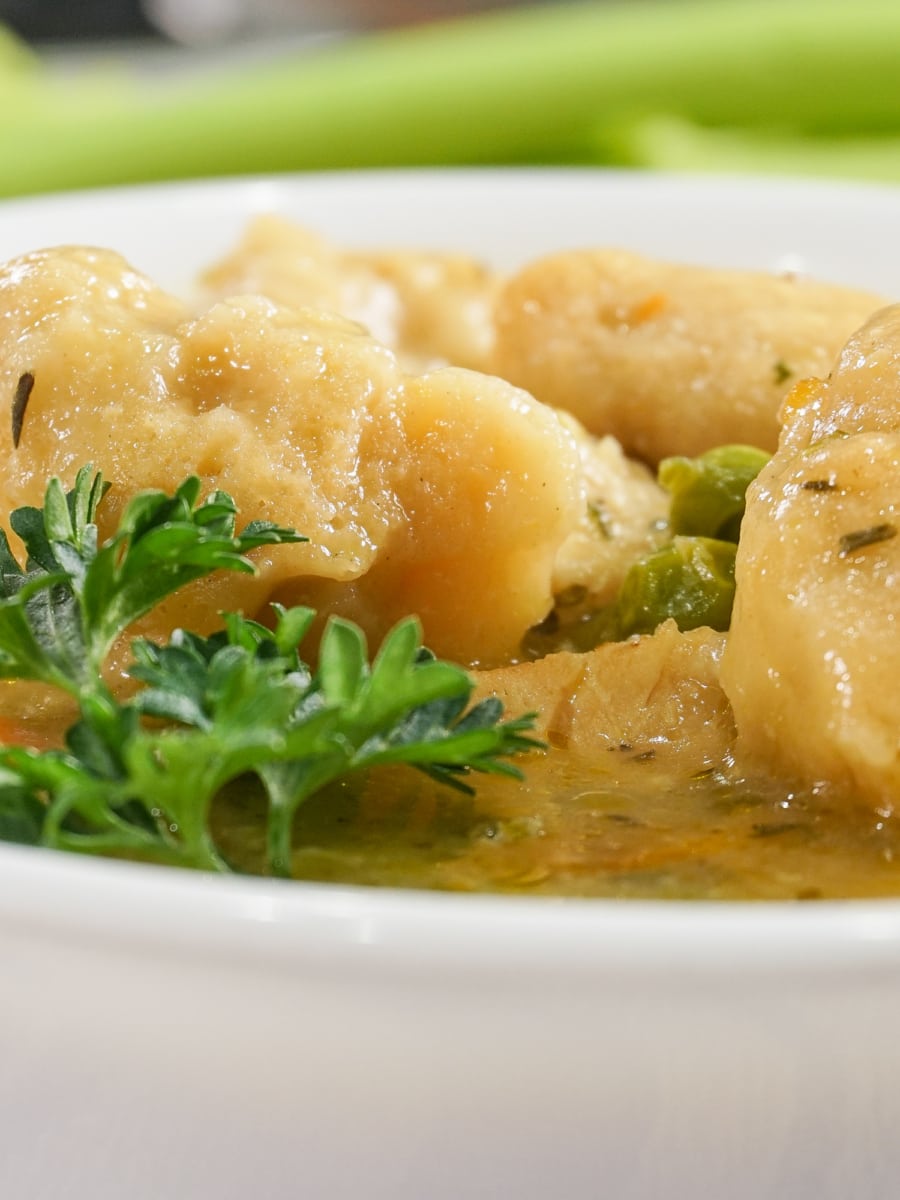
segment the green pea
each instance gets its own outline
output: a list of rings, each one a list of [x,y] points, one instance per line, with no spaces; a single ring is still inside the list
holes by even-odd
[[[672,542],[635,563],[626,575],[617,601],[617,619],[620,637],[651,632],[666,619],[673,618],[683,631],[706,625],[723,632],[729,628],[735,588],[734,579],[735,545],[727,541],[703,537],[676,536]]]
[[[663,460],[658,469],[659,483],[671,494],[670,523],[673,534],[705,537],[737,542],[745,506],[746,489],[769,459],[769,454],[754,447],[743,445],[728,445],[713,449],[696,458],[674,457]]]

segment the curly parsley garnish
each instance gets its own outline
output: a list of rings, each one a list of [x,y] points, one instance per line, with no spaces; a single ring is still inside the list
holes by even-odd
[[[65,749],[40,751],[17,746],[0,749],[0,838],[90,853],[116,854],[193,867],[228,870],[211,833],[211,808],[222,787],[241,776],[256,776],[267,796],[267,868],[273,874],[290,875],[291,823],[299,805],[326,784],[364,767],[405,762],[441,782],[468,792],[472,771],[522,777],[510,757],[540,745],[530,735],[532,716],[503,721],[500,701],[491,699],[469,706],[474,684],[464,669],[438,660],[421,646],[418,622],[411,617],[394,628],[370,663],[362,631],[347,621],[332,618],[321,638],[314,670],[297,650],[316,614],[308,608],[275,608],[272,629],[237,614],[225,614],[223,630],[208,637],[177,630],[166,645],[138,638],[130,674],[144,685],[131,699],[117,700],[101,675],[112,645],[129,626],[179,588],[218,569],[253,572],[247,552],[259,546],[304,541],[294,530],[256,521],[235,533],[236,505],[226,493],[216,492],[200,502],[200,481],[190,477],[172,494],[143,492],[129,503],[113,536],[99,545],[95,515],[108,486],[86,466],[67,495],[56,478],[48,485],[43,509],[18,508],[9,521],[28,553],[23,569],[0,530],[0,678],[38,680],[67,692],[77,704],[78,718],[65,735]]]

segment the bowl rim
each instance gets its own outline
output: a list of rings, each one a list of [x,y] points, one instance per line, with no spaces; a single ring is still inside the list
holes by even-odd
[[[75,202],[93,205],[101,198],[137,204],[164,196],[182,200],[194,194],[208,199],[210,193],[219,193],[232,205],[227,193],[243,193],[242,198],[262,192],[267,202],[273,195],[339,187],[353,188],[363,182],[393,186],[423,183],[430,187],[459,183],[468,187],[484,184],[518,187],[528,181],[554,187],[560,182],[583,182],[589,187],[617,188],[640,193],[661,188],[685,193],[725,191],[754,196],[818,198],[828,195],[851,195],[879,197],[896,202],[900,195],[900,182],[886,179],[777,172],[751,173],[725,170],[673,169],[585,164],[514,164],[374,166],[205,175],[97,185],[0,196],[0,209],[52,209]]]
[[[878,975],[900,971],[900,900],[822,900],[813,902],[580,899],[482,893],[454,893],[214,875],[171,867],[92,858],[40,848],[0,845],[0,937],[12,933],[69,944],[82,941],[160,955],[282,970],[344,969],[424,975],[471,970],[490,976],[539,978],[558,973],[587,981],[618,976],[806,976],[850,970]]]

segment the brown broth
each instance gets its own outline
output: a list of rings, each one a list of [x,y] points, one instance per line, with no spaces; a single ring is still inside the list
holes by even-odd
[[[477,779],[477,796],[468,798],[431,784],[409,770],[381,771],[354,785],[345,784],[311,799],[296,817],[293,873],[298,879],[410,888],[591,897],[705,899],[806,899],[900,895],[900,828],[897,823],[858,809],[828,791],[792,792],[775,782],[738,780],[711,771],[696,779],[672,776],[651,760],[621,755],[612,767],[553,751],[527,762],[525,783],[493,778]],[[216,836],[225,855],[241,869],[258,872],[263,862],[263,803],[258,793],[233,788],[216,813]]]

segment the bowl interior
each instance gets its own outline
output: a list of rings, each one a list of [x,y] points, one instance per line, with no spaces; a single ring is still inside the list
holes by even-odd
[[[170,289],[187,291],[197,270],[229,248],[253,213],[280,212],[346,244],[461,250],[506,267],[558,248],[610,244],[685,262],[791,270],[896,295],[895,230],[900,191],[887,187],[774,180],[680,177],[570,170],[506,171],[402,171],[180,183],[10,201],[0,205],[0,256],[5,258],[50,245],[75,242],[111,246]],[[769,970],[838,962],[895,962],[900,956],[900,906],[892,902],[827,903],[804,909],[782,905],[642,904],[441,896],[259,881],[217,879],[0,847],[0,918],[79,932],[83,937],[143,938],[158,945],[202,947],[205,954],[295,956],[300,946],[307,955],[351,956],[431,970],[462,964],[489,970],[513,966],[537,973],[552,965],[580,971],[619,966],[663,971],[672,968],[671,946],[678,941],[680,968]]]

